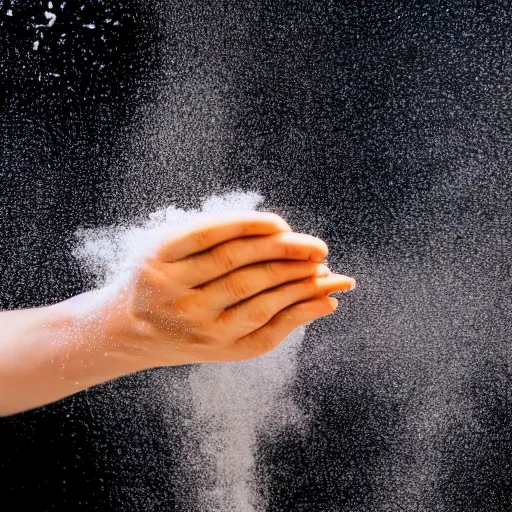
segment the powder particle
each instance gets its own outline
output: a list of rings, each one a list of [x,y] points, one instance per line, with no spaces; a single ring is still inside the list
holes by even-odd
[[[202,471],[197,495],[202,511],[252,512],[266,509],[255,475],[255,456],[258,437],[265,434],[266,429],[274,429],[292,419],[298,424],[304,421],[297,407],[287,395],[287,386],[295,372],[296,353],[304,335],[304,327],[296,330],[275,350],[258,359],[226,364],[204,364],[193,367],[189,377],[191,397],[182,401],[184,407],[192,409],[197,424],[190,427],[200,446],[199,458],[194,465],[210,469]],[[105,228],[101,230],[80,230],[77,234],[79,242],[74,253],[91,275],[99,290],[92,302],[93,310],[101,301],[106,300],[124,286],[146,257],[152,253],[178,227],[191,221],[228,211],[254,210],[263,199],[258,193],[232,193],[222,196],[214,196],[205,201],[201,210],[183,210],[172,206],[150,213],[149,218],[136,225]],[[190,456],[186,459],[190,467]]]

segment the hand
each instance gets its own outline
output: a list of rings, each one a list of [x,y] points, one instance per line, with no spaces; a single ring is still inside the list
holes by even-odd
[[[351,289],[355,283],[351,278],[330,273],[321,263],[328,253],[324,242],[312,236],[294,233],[285,221],[274,214],[255,212],[221,214],[186,225],[156,251],[128,281],[128,285],[109,296],[110,288],[103,289],[99,302],[95,293],[89,292],[53,305],[39,308],[0,312],[0,415],[11,414],[49,403],[92,386],[123,375],[152,367],[193,363],[233,361],[257,357],[274,348],[298,326],[333,311],[338,302],[328,294]]]
[[[323,241],[309,235],[294,233],[286,222],[276,214],[256,212],[239,212],[219,215],[210,220],[188,225],[164,244],[152,258],[148,259],[121,294],[106,306],[101,315],[114,342],[109,349],[138,361],[138,369],[156,366],[211,362],[227,362],[257,357],[273,349],[300,325],[335,311],[337,300],[327,295],[335,292],[351,290],[355,285],[353,278],[331,273],[322,263],[329,250]]]

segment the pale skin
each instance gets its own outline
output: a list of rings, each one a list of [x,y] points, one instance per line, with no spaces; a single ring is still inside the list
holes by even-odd
[[[331,272],[322,263],[329,252],[326,244],[320,238],[294,232],[283,218],[271,213],[239,212],[235,214],[223,214],[186,226],[161,245],[156,254],[147,259],[122,290],[90,312],[94,291],[51,306],[0,313],[0,415],[9,415],[51,403],[92,386],[123,375],[155,367],[200,363],[218,363],[256,358],[275,348],[297,327],[334,311],[339,302],[329,294],[352,289],[356,284],[352,278]]]

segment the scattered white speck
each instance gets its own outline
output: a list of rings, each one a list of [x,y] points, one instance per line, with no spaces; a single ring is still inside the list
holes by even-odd
[[[37,39],[33,44],[33,50],[37,51],[39,47],[39,42]],[[39,77],[40,79],[40,74]]]
[[[63,2],[60,7],[61,9],[62,10],[63,10],[66,4],[66,2]]]
[[[13,12],[10,8],[8,11],[7,9],[6,15],[9,16],[13,16]]]
[[[96,27],[96,25],[91,23],[92,24],[84,24],[84,27],[91,29],[95,29]]]
[[[60,77],[61,75],[58,73],[51,73],[52,76],[56,77]]]
[[[56,18],[57,18],[55,14],[51,12],[45,11],[44,15],[49,21],[47,25],[49,27],[53,26],[54,22],[55,24]]]
[[[122,24],[118,21],[116,21],[112,24],[115,25],[120,25]]]
[[[112,19],[108,18],[106,19],[105,20],[106,23],[111,23],[112,21]]]
[[[53,4],[50,0],[48,3],[48,9],[53,9]]]

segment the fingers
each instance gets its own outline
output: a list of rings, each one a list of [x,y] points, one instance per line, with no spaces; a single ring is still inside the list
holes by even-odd
[[[278,345],[294,330],[301,325],[322,316],[328,315],[334,311],[338,304],[337,298],[329,297],[322,297],[295,304],[285,309],[273,317],[272,320],[257,330],[239,339],[236,343],[239,347],[241,356],[240,359],[245,359],[257,357],[273,349]]]
[[[310,261],[271,261],[244,267],[218,279],[211,281],[200,288],[193,296],[194,306],[198,311],[209,312],[216,317],[225,309],[267,290],[288,282],[300,280],[319,272],[315,275],[328,275],[331,271],[326,267]]]
[[[166,262],[174,262],[191,255],[205,251],[227,241],[242,237],[262,235],[269,235],[283,231],[291,231],[290,226],[281,217],[272,213],[252,211],[236,211],[216,215],[207,218],[203,217],[194,223],[189,223],[184,226],[165,244],[157,252],[156,259]]]
[[[179,276],[184,285],[191,287],[202,285],[245,266],[266,261],[279,260],[310,260],[318,263],[324,260],[328,252],[327,245],[321,240],[310,235],[288,232],[282,232],[273,235],[244,238],[227,242],[203,253],[195,255],[174,263],[174,268],[172,272]]]
[[[245,336],[266,324],[281,311],[294,304],[323,296],[339,291],[347,291],[354,288],[355,282],[353,278],[337,274],[332,274],[324,277],[312,277],[283,285],[258,295],[222,312],[217,321],[221,324],[229,324],[232,331],[239,337]]]

